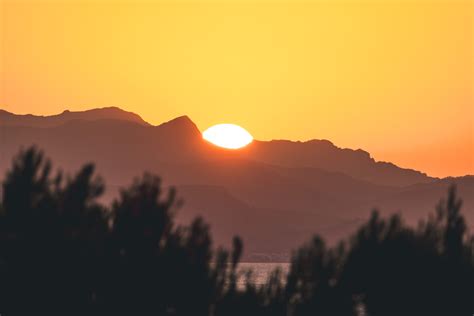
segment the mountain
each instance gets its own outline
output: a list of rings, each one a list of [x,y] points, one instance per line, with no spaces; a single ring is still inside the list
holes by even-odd
[[[59,114],[50,116],[38,116],[29,114],[25,115],[19,115],[0,109],[0,124],[4,125],[13,126],[45,127],[52,127],[64,124],[64,123],[75,120],[86,120],[90,121],[102,119],[110,119],[127,121],[136,123],[141,125],[148,126],[149,124],[143,120],[140,116],[134,113],[125,111],[117,107],[106,107],[104,108],[87,110],[85,111],[72,111],[66,110]]]
[[[203,140],[198,128],[189,117],[183,116],[157,126],[149,125],[137,115],[113,107],[80,112],[66,112],[52,116],[15,115],[4,111],[0,111],[0,171],[3,175],[20,148],[35,144],[46,152],[55,165],[69,171],[77,170],[83,163],[96,162],[98,172],[106,179],[108,190],[104,199],[109,200],[116,196],[119,187],[129,184],[133,178],[147,171],[159,174],[167,185],[178,186],[178,196],[184,200],[184,205],[178,213],[179,222],[187,222],[196,215],[201,215],[210,222],[217,244],[227,244],[235,233],[244,237],[247,259],[261,258],[261,254],[272,254],[281,259],[293,248],[309,238],[314,233],[322,234],[331,241],[344,237],[366,219],[374,206],[386,213],[400,212],[412,224],[432,211],[451,183],[457,183],[466,209],[472,210],[474,203],[474,180],[472,176],[458,178],[436,179],[414,170],[400,168],[391,163],[377,162],[365,151],[339,148],[327,140],[315,140],[306,142],[274,141],[255,141],[245,148],[235,151],[218,148]],[[465,213],[471,224],[474,219],[474,213]]]
[[[421,172],[409,169],[402,169],[391,163],[383,162],[377,162],[371,157],[369,153],[360,149],[356,150],[339,148],[327,140],[313,140],[306,142],[294,142],[286,140],[275,140],[268,142],[256,141],[251,148],[249,155],[252,159],[272,164],[293,167],[314,167],[336,172],[342,172],[351,176],[378,184],[402,186],[417,183],[424,183],[432,181],[434,179]]]

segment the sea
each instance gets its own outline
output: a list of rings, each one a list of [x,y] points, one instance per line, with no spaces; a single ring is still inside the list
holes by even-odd
[[[287,273],[289,272],[290,263],[270,262],[262,262],[258,263],[250,262],[244,262],[238,264],[238,275],[239,277],[237,282],[239,287],[245,287],[246,281],[246,276],[248,271],[252,271],[250,279],[255,285],[259,286],[265,284],[272,272],[277,269],[280,269],[282,277],[282,282],[285,283]]]

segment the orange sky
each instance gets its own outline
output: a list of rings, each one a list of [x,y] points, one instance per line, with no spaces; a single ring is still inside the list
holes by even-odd
[[[249,130],[256,139],[329,139],[339,146],[366,149],[377,159],[391,161],[401,166],[418,169],[436,176],[473,174],[474,71],[474,1],[391,0],[367,1],[345,0],[286,1],[256,0],[187,1],[35,0],[0,0],[0,107],[16,113],[55,114],[65,109],[76,110],[113,105],[138,113],[147,121],[157,124],[183,114],[189,115],[203,131],[212,124],[227,122],[239,124]]]

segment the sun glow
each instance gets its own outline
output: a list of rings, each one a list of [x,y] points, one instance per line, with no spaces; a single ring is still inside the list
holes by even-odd
[[[204,139],[213,144],[217,146],[229,149],[238,149],[243,147],[247,145],[252,142],[253,138],[250,133],[243,128],[237,125],[233,124],[219,124],[211,127],[202,133]]]

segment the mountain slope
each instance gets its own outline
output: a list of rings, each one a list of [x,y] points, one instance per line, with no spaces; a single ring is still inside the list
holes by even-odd
[[[292,167],[313,167],[336,172],[341,172],[351,176],[377,184],[403,186],[418,183],[426,183],[435,180],[423,173],[409,169],[402,169],[391,163],[383,162],[377,162],[371,157],[369,153],[360,149],[356,150],[338,148],[332,143],[326,140],[313,140],[306,142],[295,142],[282,140],[268,142],[256,141],[250,146],[247,155],[255,160],[277,165]]]
[[[0,124],[0,171],[3,175],[20,148],[35,144],[46,152],[55,165],[69,171],[77,170],[82,164],[91,161],[97,165],[97,170],[106,180],[108,187],[106,199],[113,199],[118,186],[128,185],[134,177],[148,170],[163,177],[165,185],[178,185],[178,194],[185,202],[183,209],[178,212],[178,221],[185,222],[197,215],[202,215],[211,223],[218,244],[229,242],[232,235],[238,233],[244,237],[248,257],[253,253],[281,252],[286,253],[316,232],[333,241],[346,235],[368,216],[373,206],[389,213],[401,210],[406,218],[412,223],[434,209],[434,205],[452,183],[457,183],[468,210],[474,206],[474,177],[436,180],[416,171],[399,168],[392,164],[375,162],[368,153],[361,150],[340,149],[328,141],[292,142],[286,141],[254,142],[246,148],[236,151],[219,148],[204,141],[198,128],[188,117],[183,116],[157,126],[150,125],[135,116],[116,109],[97,109],[78,113],[47,117],[16,116],[2,112]],[[471,224],[474,219],[471,211],[467,214]]]

